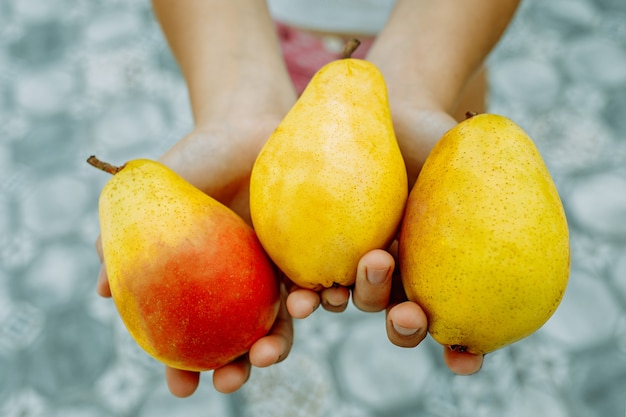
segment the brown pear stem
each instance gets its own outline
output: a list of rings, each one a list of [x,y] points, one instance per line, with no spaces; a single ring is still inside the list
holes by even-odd
[[[467,111],[465,114],[466,120],[471,118],[477,115],[478,115],[478,113],[474,111]]]
[[[354,38],[346,42],[346,43],[343,50],[342,57],[344,59],[351,58],[351,57],[354,52],[359,46],[361,43],[358,39]]]
[[[110,174],[114,175],[124,168],[124,165],[118,167],[102,161],[97,158],[96,156],[92,155],[86,160],[89,164],[101,170]]]

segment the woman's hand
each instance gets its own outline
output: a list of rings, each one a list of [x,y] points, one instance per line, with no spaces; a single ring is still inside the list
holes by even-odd
[[[161,158],[162,162],[184,177],[189,182],[231,208],[249,223],[248,188],[249,175],[255,158],[263,144],[280,120],[280,116],[265,115],[248,121],[240,119],[232,125],[224,124],[199,127],[180,141]],[[259,367],[266,367],[283,360],[289,353],[293,338],[293,324],[285,306],[286,291],[283,285],[281,293],[281,307],[275,322],[269,333],[257,341],[251,348],[248,354],[218,369],[213,372],[213,383],[217,391],[229,393],[240,388],[248,379],[252,365]],[[170,390],[175,396],[184,397],[191,395],[198,387],[200,374],[196,372],[184,371],[166,367],[165,375]],[[97,291],[101,296],[111,297],[104,263],[98,278]],[[103,261],[99,238],[96,247],[101,260]]]

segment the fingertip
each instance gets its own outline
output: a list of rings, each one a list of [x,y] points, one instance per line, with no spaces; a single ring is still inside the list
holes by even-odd
[[[320,297],[318,293],[311,290],[299,288],[299,289],[294,290],[287,296],[286,303],[287,310],[292,317],[298,319],[304,319],[314,312],[320,306]]]
[[[106,269],[104,264],[102,264],[99,272],[96,287],[96,292],[101,296],[107,298],[112,296],[108,280]]]
[[[270,366],[283,360],[287,355],[290,349],[290,343],[283,337],[276,335],[270,335],[264,337],[255,343],[251,348],[249,354],[250,361],[253,366],[261,368]]]
[[[196,390],[199,384],[200,375],[198,372],[186,371],[173,368],[166,366],[165,373],[167,384],[170,391],[175,397],[183,398],[191,396]]]
[[[480,354],[474,354],[467,352],[463,352],[446,347],[444,347],[444,361],[447,367],[453,372],[458,375],[470,375],[479,372],[483,365],[484,355]]]
[[[243,386],[243,385],[248,379],[250,375],[251,366],[247,356],[245,356],[224,366],[213,371],[213,385],[218,392],[226,394],[233,393]]]
[[[426,337],[428,324],[426,315],[419,305],[410,301],[406,301],[390,308],[387,313],[386,327],[389,340],[394,344],[401,347],[416,347]]]
[[[95,248],[101,263],[103,262],[103,258],[102,243],[101,238],[99,235],[95,243]]]
[[[381,249],[375,249],[365,254],[360,260],[357,269],[356,285],[361,287],[365,286],[378,287],[387,285],[391,283],[392,273],[395,267],[395,260],[389,252]]]
[[[343,286],[336,286],[324,289],[320,293],[321,303],[324,309],[331,312],[340,312],[344,311],[347,307],[350,296],[350,290]]]
[[[395,267],[395,260],[391,254],[381,249],[377,249],[369,252],[361,258],[358,265],[353,296],[353,301],[356,307],[363,311],[374,312],[383,310],[389,303],[392,281],[392,274]]]

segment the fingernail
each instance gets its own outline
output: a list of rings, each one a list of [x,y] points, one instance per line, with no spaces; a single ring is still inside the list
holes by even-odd
[[[411,336],[417,333],[419,329],[413,329],[400,326],[394,323],[392,323],[394,330],[399,334],[403,336]]]
[[[327,297],[322,299],[322,303],[324,307],[327,311],[336,312],[340,312],[344,310],[347,306],[345,299],[338,299],[331,297]]]
[[[381,285],[386,280],[389,270],[390,269],[384,269],[366,268],[366,277],[369,283],[373,285]]]
[[[324,298],[322,301],[326,308],[336,309],[339,308],[343,308],[346,304],[346,303],[345,299],[336,299],[332,297],[328,298]]]
[[[337,300],[330,298],[332,299],[326,299],[324,300],[325,304],[329,305],[333,307],[338,307],[343,305],[345,301],[341,300]]]
[[[342,303],[335,305],[328,302],[324,302],[323,305],[324,305],[324,309],[331,312],[343,312],[347,307],[347,303]]]

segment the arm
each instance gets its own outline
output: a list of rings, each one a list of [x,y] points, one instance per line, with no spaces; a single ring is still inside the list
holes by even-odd
[[[166,153],[162,159],[195,185],[219,200],[235,209],[249,221],[247,179],[257,154],[273,130],[295,101],[295,93],[283,61],[274,26],[264,0],[153,0],[154,10],[187,84],[195,125],[194,131]],[[228,161],[225,165],[216,161]],[[212,161],[209,165],[201,161]]]
[[[470,0],[461,2],[453,0],[398,0],[386,27],[380,33],[367,58],[379,66],[388,80],[392,98],[430,100],[434,101],[445,111],[451,111],[465,86],[471,78],[482,66],[487,56],[501,37],[513,16],[520,0]],[[425,92],[429,93],[428,97],[423,96]]]
[[[187,83],[195,122],[199,125],[216,120],[222,120],[268,108],[278,112],[281,118],[294,102],[295,95],[284,64],[273,24],[265,2],[256,0],[153,0],[154,11]]]
[[[406,161],[410,184],[415,181],[423,164],[431,149],[443,134],[458,122],[452,115],[464,114],[468,110],[482,111],[486,92],[484,76],[484,61],[504,32],[516,10],[520,0],[469,0],[465,1],[447,0],[398,0],[386,26],[381,32],[367,57],[379,67],[386,79],[396,135]],[[387,331],[390,341],[400,346],[415,346],[423,336],[411,338],[402,337],[404,329],[423,329],[427,326],[425,314],[417,304],[393,298],[387,309]],[[446,350],[444,352],[444,359],[449,368],[459,374],[468,374],[478,371],[482,365],[482,357]],[[468,106],[467,93],[473,93],[475,97],[470,97],[471,108],[456,109],[461,103]]]

